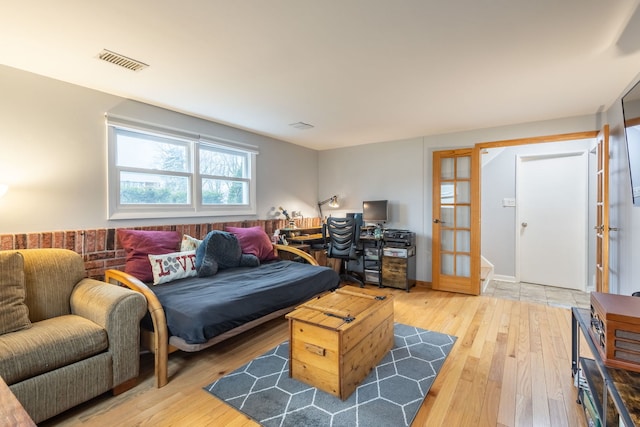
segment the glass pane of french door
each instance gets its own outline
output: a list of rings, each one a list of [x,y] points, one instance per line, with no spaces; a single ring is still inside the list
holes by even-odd
[[[471,155],[465,156],[441,158],[440,171],[440,209],[441,213],[440,226],[441,258],[440,273],[444,275],[463,277],[470,277],[471,271],[471,239],[470,216],[471,192]]]

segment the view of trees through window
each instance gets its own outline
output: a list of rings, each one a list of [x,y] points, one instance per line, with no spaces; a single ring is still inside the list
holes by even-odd
[[[197,157],[192,154],[196,145],[193,141],[180,140],[121,129],[117,129],[116,160],[120,183],[120,204],[127,205],[191,205],[199,188],[202,205],[248,204],[250,158],[249,153],[205,143],[197,144]],[[198,179],[198,185],[194,186],[194,181]]]
[[[206,146],[201,146],[199,152],[200,175],[202,176],[202,204],[240,204],[245,203],[245,196],[248,192],[247,181],[237,181],[229,178],[245,178],[248,174],[248,158],[246,153],[239,153],[231,151],[227,151]]]

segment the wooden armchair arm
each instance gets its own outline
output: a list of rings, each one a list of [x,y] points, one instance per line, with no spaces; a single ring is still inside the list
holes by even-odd
[[[288,252],[293,254],[304,259],[308,263],[312,265],[319,265],[315,259],[309,254],[299,249],[286,245],[274,244],[275,253],[277,257],[279,251]]]
[[[154,292],[144,283],[130,274],[118,270],[110,269],[105,272],[105,282],[112,284],[123,286],[143,294],[147,301],[147,307],[150,314],[154,330],[151,350],[154,354],[155,358],[155,369],[156,385],[159,389],[168,383],[168,370],[169,338],[165,314],[162,306]]]

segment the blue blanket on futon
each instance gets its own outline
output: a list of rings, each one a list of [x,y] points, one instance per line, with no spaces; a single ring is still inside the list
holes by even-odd
[[[257,267],[242,267],[220,270],[215,275],[208,277],[192,277],[154,286],[152,289],[157,296],[164,309],[170,336],[178,336],[190,344],[204,343],[218,335],[271,313],[306,301],[323,292],[337,288],[339,284],[339,275],[331,268],[290,261],[275,261],[262,264]]]

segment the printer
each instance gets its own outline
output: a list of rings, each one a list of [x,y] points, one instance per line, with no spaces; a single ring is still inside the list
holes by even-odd
[[[385,245],[394,247],[415,246],[415,241],[416,237],[415,233],[408,230],[396,229],[385,229],[383,233],[383,238]]]

